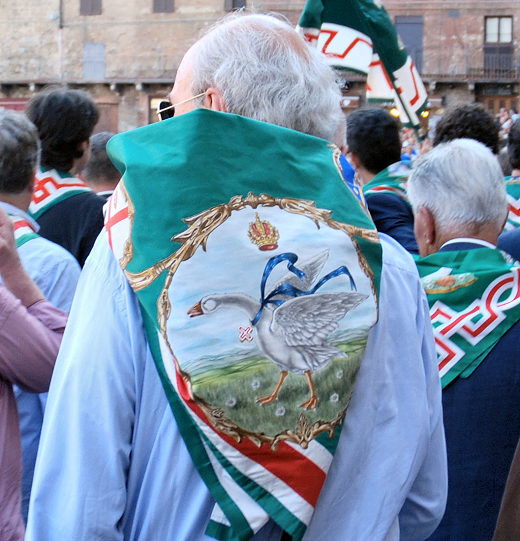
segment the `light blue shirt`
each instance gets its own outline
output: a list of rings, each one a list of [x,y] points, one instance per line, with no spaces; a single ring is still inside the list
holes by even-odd
[[[28,241],[17,249],[23,266],[51,304],[69,313],[81,269],[75,258],[66,250],[60,246],[39,236]],[[15,386],[14,388],[19,412],[22,442],[23,460],[22,495],[22,516],[27,520],[28,507],[35,462],[40,436],[47,393],[39,394],[28,393]],[[19,208],[4,202],[0,202],[0,206],[7,212],[22,217],[38,232],[39,226],[29,215]]]
[[[138,302],[108,245],[106,231],[102,232],[83,270],[51,384],[33,488],[26,541],[101,541],[210,541],[204,534],[214,502],[191,460],[165,396],[146,338]],[[442,420],[440,383],[428,306],[413,259],[393,240],[381,234],[384,251],[379,321],[371,330],[365,355],[334,459],[305,538],[306,541],[420,541],[426,539],[439,523],[445,507],[447,487],[446,453]],[[281,530],[270,521],[255,537],[254,541],[280,540]]]

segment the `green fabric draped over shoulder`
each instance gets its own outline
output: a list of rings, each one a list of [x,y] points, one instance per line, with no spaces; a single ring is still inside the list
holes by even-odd
[[[381,247],[375,227],[361,202],[346,184],[342,175],[339,149],[322,139],[240,116],[203,109],[112,137],[106,149],[123,177],[109,203],[106,224],[111,245],[141,303],[147,338],[170,406],[197,469],[217,503],[206,533],[223,541],[247,541],[270,517],[297,541],[303,537],[331,461],[320,463],[316,456],[326,457],[334,453],[370,328],[376,323],[382,259]],[[285,308],[284,331],[290,332],[288,320],[312,330],[306,334],[319,337],[307,345],[300,336],[293,358],[315,364],[285,369],[294,372],[294,394],[312,389],[311,397],[301,405],[287,392],[283,402],[254,398],[256,388],[272,386],[289,355],[279,360],[276,352],[292,344],[282,344],[266,322],[279,309]],[[321,301],[327,320],[323,324],[312,310]],[[299,319],[287,309],[296,305],[308,316]],[[214,315],[218,303],[226,303],[223,320]],[[316,455],[306,451],[310,439],[321,451]],[[302,446],[297,452],[285,442],[288,438]],[[111,227],[122,215],[125,227]],[[322,376],[327,365],[331,378]],[[212,297],[203,311],[203,300]],[[320,372],[311,383],[311,372]],[[317,413],[318,393],[322,398]],[[346,317],[356,309],[356,317]]]

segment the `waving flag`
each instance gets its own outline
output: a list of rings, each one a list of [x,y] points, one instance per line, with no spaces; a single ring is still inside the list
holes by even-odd
[[[427,106],[427,93],[412,59],[407,53],[382,3],[377,0],[307,0],[305,7],[300,19],[298,29],[306,39],[324,53],[334,67],[353,71],[367,75],[367,97],[369,101],[394,101],[401,114],[401,119],[405,125],[419,126],[419,115]]]

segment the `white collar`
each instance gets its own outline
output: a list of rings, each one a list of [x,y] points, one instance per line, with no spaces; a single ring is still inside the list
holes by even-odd
[[[496,249],[496,245],[484,240],[475,238],[454,238],[445,242],[439,249],[440,249],[451,244],[460,243],[468,243],[475,244],[494,249]]]
[[[38,232],[40,228],[39,224],[30,216],[24,211],[13,205],[5,202],[0,201],[0,206],[8,213],[16,215],[21,217],[29,223],[32,229],[36,232]]]

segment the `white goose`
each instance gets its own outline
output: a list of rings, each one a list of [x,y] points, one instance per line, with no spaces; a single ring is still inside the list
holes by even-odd
[[[363,293],[315,293],[304,296],[291,297],[281,294],[271,297],[275,300],[288,299],[280,305],[270,303],[264,304],[248,295],[242,293],[230,294],[214,294],[205,296],[187,312],[192,317],[213,313],[222,308],[231,308],[240,310],[246,314],[251,321],[257,320],[255,325],[259,349],[281,369],[280,379],[271,395],[256,399],[262,404],[269,404],[276,400],[280,389],[289,371],[299,374],[305,374],[311,394],[309,399],[303,402],[300,406],[306,409],[316,409],[318,402],[312,379],[312,373],[321,370],[334,358],[347,357],[345,353],[338,348],[328,344],[325,339],[338,327],[338,323],[348,311],[353,309],[369,296]],[[302,280],[292,273],[287,273],[270,291],[272,292],[282,284],[288,284],[305,291],[309,290],[328,257],[328,251],[319,254],[298,267],[305,275]]]

